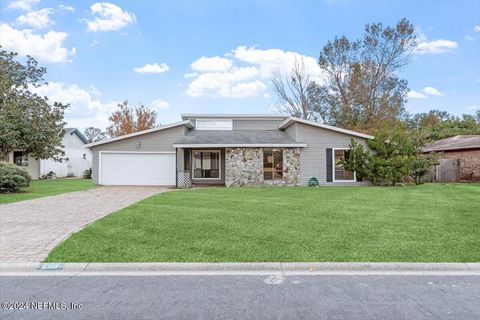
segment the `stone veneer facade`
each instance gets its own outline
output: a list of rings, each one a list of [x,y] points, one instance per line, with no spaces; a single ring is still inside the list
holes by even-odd
[[[275,150],[283,150],[283,179],[275,181],[264,181],[263,176],[263,150],[273,148],[225,148],[225,184],[227,187],[236,186],[251,186],[278,185],[295,186],[299,184],[300,166],[300,148],[275,148]]]

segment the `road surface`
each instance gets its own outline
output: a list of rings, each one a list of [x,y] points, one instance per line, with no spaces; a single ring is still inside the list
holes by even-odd
[[[4,310],[0,310],[0,319],[199,319],[416,319],[480,319],[480,276],[417,276],[393,275],[389,276],[369,275],[326,275],[278,276],[253,275],[241,276],[184,276],[30,276],[0,277],[0,301]]]

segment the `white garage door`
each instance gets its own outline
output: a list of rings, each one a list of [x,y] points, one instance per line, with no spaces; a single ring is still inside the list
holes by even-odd
[[[100,178],[99,184],[106,185],[175,185],[176,170],[175,159],[175,153],[119,153],[101,152],[99,156],[100,160],[100,167],[99,174]]]

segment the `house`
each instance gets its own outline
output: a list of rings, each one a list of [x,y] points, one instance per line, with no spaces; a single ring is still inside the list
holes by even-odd
[[[226,114],[182,114],[182,121],[147,130],[89,144],[93,155],[92,175],[94,182],[103,185],[178,185],[188,180],[197,185],[253,186],[270,185],[308,185],[311,178],[317,178],[320,184],[358,184],[355,172],[346,171],[339,163],[348,153],[351,138],[366,146],[366,141],[373,136],[284,115]]]
[[[90,149],[85,147],[88,141],[82,133],[77,128],[65,128],[62,140],[63,150],[65,154],[62,162],[56,161],[52,159],[38,159],[34,158],[27,153],[21,150],[15,150],[9,154],[9,162],[15,163],[17,165],[28,172],[33,179],[37,179],[51,172],[55,173],[57,177],[71,177],[69,176],[81,177],[84,171],[92,167],[92,153]]]
[[[463,181],[480,181],[480,135],[458,135],[456,136],[436,141],[433,143],[426,146],[421,150],[425,153],[429,153],[434,152],[438,153],[440,160],[451,159],[457,160],[458,166],[458,180]],[[443,164],[441,160],[439,164]]]

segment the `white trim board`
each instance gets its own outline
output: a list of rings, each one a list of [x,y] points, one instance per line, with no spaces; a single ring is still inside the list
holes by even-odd
[[[183,121],[169,124],[159,127],[145,130],[132,133],[117,137],[96,142],[91,143],[84,146],[90,148],[95,146],[113,142],[133,137],[142,135],[171,128],[178,126],[183,125],[189,128],[193,128],[193,126],[190,121],[186,120],[187,121]]]
[[[237,147],[267,147],[265,148],[274,147],[305,147],[308,145],[304,143],[277,144],[273,144],[269,143],[271,144],[174,144],[173,147],[176,148],[214,148]]]
[[[319,123],[314,121],[308,120],[303,119],[294,117],[290,117],[282,122],[279,126],[279,129],[285,129],[295,122],[297,122],[305,124],[314,126],[325,129],[342,133],[367,139],[372,139],[375,137],[373,136],[354,131],[341,128],[324,124]]]

